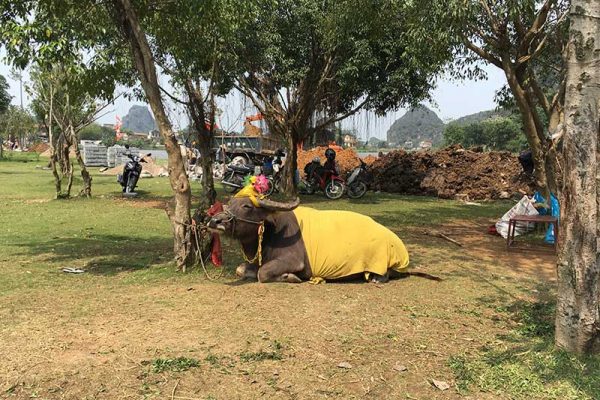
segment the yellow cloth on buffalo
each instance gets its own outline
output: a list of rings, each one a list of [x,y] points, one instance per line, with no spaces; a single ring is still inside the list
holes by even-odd
[[[402,272],[407,269],[409,262],[409,255],[403,243],[399,237],[387,228],[368,217],[354,212],[332,210],[323,211],[305,207],[297,207],[294,212],[300,227],[301,233],[307,252],[313,276],[311,281],[317,283],[330,279],[336,279],[355,274],[364,273],[365,279],[369,279],[369,273],[384,275],[390,269]]]

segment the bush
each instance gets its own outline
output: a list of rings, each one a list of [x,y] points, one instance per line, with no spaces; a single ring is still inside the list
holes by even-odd
[[[510,117],[497,117],[464,125],[453,123],[448,124],[444,131],[444,140],[447,145],[460,144],[465,147],[480,146],[486,146],[493,150],[505,150],[513,152],[517,152],[526,148],[527,144],[526,139],[519,122]]]

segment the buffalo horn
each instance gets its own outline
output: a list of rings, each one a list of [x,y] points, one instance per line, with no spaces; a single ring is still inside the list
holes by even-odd
[[[279,202],[267,199],[262,199],[258,200],[259,206],[269,210],[276,211],[290,211],[299,206],[300,200],[297,196],[295,199],[289,202]]]

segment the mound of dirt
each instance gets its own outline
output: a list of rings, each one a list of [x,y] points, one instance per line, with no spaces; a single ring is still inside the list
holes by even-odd
[[[49,146],[47,143],[43,143],[39,142],[41,143],[37,143],[32,146],[26,151],[31,152],[32,152],[44,154],[49,148]]]
[[[375,161],[371,167],[375,179],[374,188],[387,192],[437,196],[441,198],[454,198],[458,197],[479,200],[505,198],[518,193],[530,193],[532,189],[531,180],[523,176],[521,167],[516,156],[508,152],[482,152],[464,149],[460,146],[454,146],[436,151],[420,151],[408,153],[402,150],[393,151]]]
[[[48,146],[40,155],[40,156],[45,157],[50,157],[51,155],[51,150],[49,146],[48,144]],[[69,154],[69,158],[75,160],[76,154],[75,156],[75,152],[73,148],[70,148]]]
[[[164,176],[168,176],[168,171],[164,166],[158,165],[152,157],[145,157],[146,163],[141,163],[142,167],[142,173],[146,172],[155,177]],[[106,170],[101,174],[107,175],[111,175],[115,176],[122,173],[124,165],[119,165],[112,168]]]
[[[363,160],[367,165],[367,166],[371,166],[374,162],[378,160],[378,157],[372,155],[368,155],[362,158]]]
[[[341,176],[344,176],[355,168],[360,165],[359,157],[358,156],[354,149],[340,149],[336,148],[336,158],[340,171]],[[304,169],[305,165],[311,162],[315,157],[319,157],[322,165],[325,161],[325,151],[329,148],[325,146],[321,147],[316,147],[307,151],[302,150],[298,151],[298,168],[302,176],[304,176]]]

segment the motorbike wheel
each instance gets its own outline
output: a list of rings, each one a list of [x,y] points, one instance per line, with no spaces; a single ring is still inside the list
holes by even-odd
[[[265,196],[269,196],[273,193],[275,188],[272,176],[267,178],[268,186],[268,187],[265,193],[264,194]]]
[[[352,184],[348,186],[347,191],[348,196],[353,199],[357,199],[363,197],[367,191],[367,187],[365,183],[363,182],[358,182]]]
[[[344,185],[342,182],[334,180],[330,180],[327,184],[325,188],[325,194],[327,198],[334,200],[341,198],[344,193]]]
[[[305,194],[311,195],[315,193],[315,187],[309,182],[303,179],[301,181],[300,190]]]
[[[127,183],[125,193],[130,193],[134,192],[135,188],[136,180],[132,173],[131,175],[130,173]]]
[[[240,189],[237,187],[225,184],[223,184],[223,187],[226,192],[231,194],[236,192]]]
[[[219,180],[220,180],[224,177],[225,173],[224,174],[225,166],[224,164],[216,163],[214,164],[213,165],[213,178]]]

